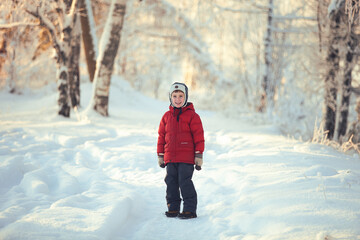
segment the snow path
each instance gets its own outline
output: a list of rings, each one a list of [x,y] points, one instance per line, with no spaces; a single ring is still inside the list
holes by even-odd
[[[164,170],[157,166],[156,149],[157,129],[161,116],[167,109],[167,103],[149,99],[133,91],[125,82],[118,80],[112,87],[109,119],[91,114],[87,117],[73,113],[72,118],[66,119],[56,116],[56,94],[42,93],[30,95],[15,96],[0,92],[0,99],[4,103],[0,108],[0,239],[155,239],[322,239],[360,239],[360,161],[358,156],[351,156],[339,153],[329,147],[295,141],[279,135],[271,126],[254,126],[248,123],[227,119],[213,112],[198,111],[202,118],[206,136],[206,147],[203,170],[195,171],[193,180],[198,193],[198,218],[190,220],[168,219],[163,215],[166,209],[165,196]],[[84,84],[82,94],[83,102],[90,98],[91,86]]]

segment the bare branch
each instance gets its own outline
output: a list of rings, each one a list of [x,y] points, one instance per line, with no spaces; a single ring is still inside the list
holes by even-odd
[[[240,9],[236,9],[228,7],[223,7],[217,4],[213,3],[212,4],[213,6],[223,11],[226,11],[236,13],[243,13],[258,14],[262,14],[266,13],[266,10],[262,9],[262,11],[256,10],[250,10]]]
[[[180,39],[181,38],[177,35],[162,34],[158,32],[154,31],[153,32],[148,30],[149,29],[138,29],[133,32],[136,33],[143,34],[150,37],[157,38],[168,39],[175,40],[179,41]]]
[[[64,14],[63,20],[64,19],[62,28],[68,28],[66,27],[73,26],[75,24],[76,18],[75,19],[74,14],[76,14],[77,10],[77,0],[73,0],[69,10],[69,14]]]
[[[33,23],[17,22],[13,22],[15,23],[1,24],[0,25],[0,30],[13,28],[18,27],[34,26],[39,26],[39,24],[37,23]]]
[[[318,20],[314,17],[297,16],[288,15],[286,16],[273,16],[274,19],[279,20],[303,20],[316,21]]]
[[[259,10],[257,10],[241,9],[236,9],[228,7],[224,7],[219,5],[215,3],[212,3],[213,6],[223,11],[226,11],[236,13],[240,13],[259,14],[266,14],[268,10],[268,8],[264,6],[260,6],[258,5],[254,2],[250,2],[251,6],[252,5]],[[293,15],[289,14],[291,15],[281,16],[273,16],[274,19],[279,20],[302,20],[317,21],[317,19],[313,17],[309,17]],[[299,10],[294,10],[297,11]]]
[[[49,31],[52,38],[53,44],[56,51],[59,56],[60,56],[61,52],[61,45],[56,34],[56,29],[53,23],[45,16],[41,13],[40,13],[38,8],[35,10],[37,11],[26,9],[26,12],[38,19],[40,21],[40,25],[47,28]]]
[[[66,5],[63,0],[58,0],[54,1],[57,3],[59,13],[62,13],[64,16],[66,13]]]
[[[265,11],[267,11],[270,6],[265,6],[257,4],[255,0],[249,0],[251,1],[246,1],[246,2],[251,4],[252,6],[258,9]]]
[[[346,0],[345,3],[345,11],[348,15],[349,20],[349,24],[351,24],[355,21],[354,20],[358,19],[360,5],[360,1],[358,0]]]
[[[77,7],[77,0],[73,0],[72,3],[71,8],[69,14],[71,16],[73,16],[77,8],[76,5]]]

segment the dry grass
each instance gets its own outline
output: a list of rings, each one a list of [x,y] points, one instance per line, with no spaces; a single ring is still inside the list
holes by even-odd
[[[342,143],[340,147],[342,151],[346,153],[347,152],[354,151],[358,153],[359,155],[360,153],[360,143],[354,143],[352,142],[353,136],[352,134],[350,138],[347,142]]]
[[[317,123],[317,119],[315,122],[313,137],[311,142],[321,144],[332,147],[339,151],[350,154],[355,153],[360,154],[360,143],[353,143],[352,138],[353,140],[353,134],[348,141],[342,143],[336,142],[338,141],[328,139],[328,131],[324,131],[324,122],[322,121],[319,126],[318,128]]]

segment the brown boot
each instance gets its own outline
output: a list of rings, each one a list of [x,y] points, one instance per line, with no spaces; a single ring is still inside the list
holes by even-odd
[[[173,218],[178,216],[179,215],[179,211],[166,211],[165,214],[167,217]]]
[[[188,219],[195,218],[197,217],[196,213],[190,212],[183,212],[181,213],[177,216],[181,219]]]

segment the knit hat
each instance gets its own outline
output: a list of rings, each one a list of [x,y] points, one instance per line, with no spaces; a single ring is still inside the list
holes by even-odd
[[[172,104],[171,97],[171,96],[173,92],[178,90],[183,92],[185,96],[185,100],[183,105],[180,107],[182,107],[186,106],[188,99],[188,90],[187,86],[183,83],[176,82],[172,84],[169,92],[169,98],[171,105],[171,106],[176,107]]]

